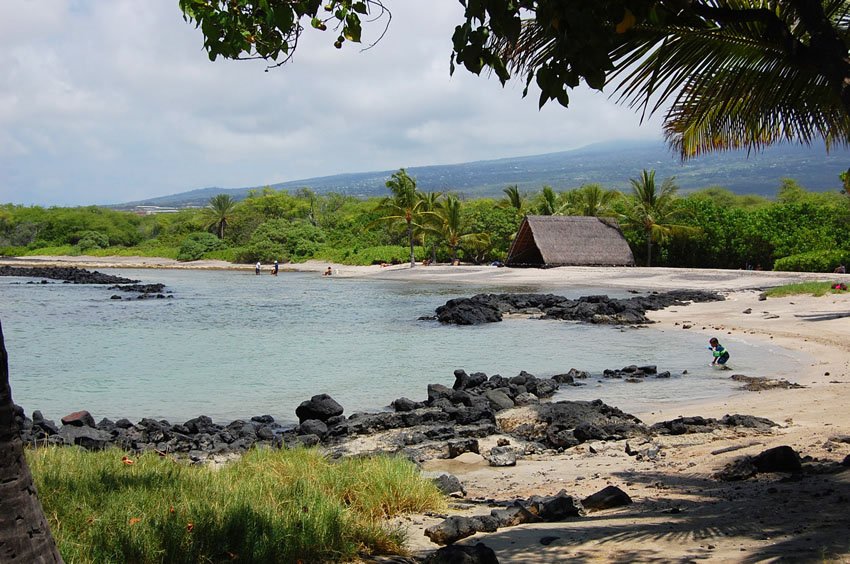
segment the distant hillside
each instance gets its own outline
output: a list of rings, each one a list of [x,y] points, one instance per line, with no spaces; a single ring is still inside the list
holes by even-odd
[[[809,148],[793,145],[775,146],[749,156],[744,152],[712,154],[681,163],[662,142],[614,142],[592,145],[570,151],[449,165],[438,165],[408,168],[408,173],[416,179],[419,188],[424,191],[452,191],[475,197],[501,197],[503,187],[515,184],[525,191],[538,191],[544,184],[562,190],[594,182],[609,188],[628,189],[628,179],[637,176],[641,169],[655,169],[660,180],[674,175],[683,193],[711,186],[722,186],[740,194],[774,195],[783,177],[791,177],[807,189],[817,191],[837,190],[839,186],[838,174],[850,166],[850,150],[834,149],[828,156],[822,145]],[[382,196],[388,194],[384,183],[395,170],[343,174],[270,184],[272,188],[293,191],[306,186],[318,193],[334,192],[361,197]],[[257,187],[231,189],[211,187],[114,206],[123,208],[141,205],[180,207],[205,205],[212,195],[229,192],[236,200],[247,197],[248,191]]]

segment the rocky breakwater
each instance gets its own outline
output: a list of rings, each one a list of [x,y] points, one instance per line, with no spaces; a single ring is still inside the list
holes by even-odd
[[[140,281],[126,278],[73,267],[24,267],[0,266],[0,276],[38,278],[43,279],[42,283],[47,283],[46,280],[60,280],[66,283],[75,284],[135,284]]]
[[[531,453],[562,450],[591,440],[628,438],[648,436],[649,430],[639,419],[601,401],[551,401],[552,396],[564,385],[574,385],[589,375],[585,372],[573,369],[569,372],[542,379],[524,371],[513,377],[455,370],[452,388],[442,384],[427,385],[427,397],[418,401],[404,397],[391,401],[391,410],[374,413],[356,412],[345,418],[342,406],[326,395],[316,396],[298,407],[299,424],[292,431],[297,442],[305,444],[322,444],[337,456],[374,452],[398,452],[417,462],[435,458],[453,458],[467,452],[482,454],[493,466],[514,465],[518,457]],[[656,373],[655,367],[643,367],[647,373]]]
[[[543,319],[552,319],[600,324],[635,325],[653,323],[646,316],[646,312],[689,303],[725,300],[719,293],[695,290],[679,290],[662,293],[654,292],[629,298],[611,298],[605,295],[587,296],[576,299],[550,294],[480,294],[467,298],[451,299],[444,305],[437,308],[435,318],[443,324],[471,325],[502,321],[505,314],[520,314],[538,316]]]
[[[112,446],[131,452],[142,452],[153,451],[161,454],[176,455],[198,463],[219,455],[243,453],[254,445],[281,447],[284,428],[268,415],[256,416],[246,420],[237,420],[224,425],[214,423],[208,416],[200,416],[179,424],[173,424],[167,421],[145,418],[135,424],[124,418],[115,421],[105,418],[96,423],[92,414],[84,410],[69,414],[61,419],[61,426],[44,417],[40,411],[34,411],[31,419],[26,417],[23,409],[16,405],[16,419],[24,441],[35,446],[46,445],[76,445],[89,450],[101,450]]]
[[[652,438],[659,435],[710,432],[720,426],[741,428],[771,423],[735,415],[719,421],[694,418],[648,427],[636,417],[601,401],[550,401],[562,386],[576,385],[589,374],[573,369],[565,373],[542,379],[524,371],[513,377],[455,370],[452,388],[438,383],[427,385],[427,397],[417,401],[402,397],[391,402],[390,410],[378,412],[356,412],[346,417],[343,406],[324,393],[302,402],[296,410],[298,424],[281,424],[268,414],[220,424],[203,415],[179,424],[148,418],[135,423],[126,419],[98,421],[86,410],[66,415],[59,426],[36,410],[29,419],[19,406],[16,413],[23,440],[30,444],[76,445],[95,450],[113,446],[132,452],[155,451],[200,462],[223,455],[240,454],[255,446],[282,448],[298,446],[322,446],[334,457],[372,453],[399,453],[416,462],[437,458],[453,458],[468,452],[480,454],[493,466],[510,466],[526,455],[560,452],[587,442],[631,440],[634,452],[652,456]],[[664,377],[654,366],[630,366],[613,372],[641,378]]]
[[[59,426],[36,410],[29,419],[22,408],[16,408],[23,441],[32,444],[78,445],[93,450],[114,446],[130,451],[156,451],[183,456],[197,462],[219,455],[243,452],[255,445],[282,447],[301,445],[321,445],[337,456],[370,452],[400,452],[415,461],[481,451],[478,440],[499,435],[500,444],[484,454],[495,465],[513,464],[521,453],[565,448],[602,437],[626,438],[646,434],[648,430],[639,420],[599,401],[575,401],[547,402],[562,385],[574,384],[576,379],[587,378],[587,373],[575,370],[548,378],[539,378],[525,372],[511,378],[456,370],[454,386],[431,384],[427,386],[427,398],[419,401],[402,398],[392,401],[391,410],[374,413],[356,412],[346,417],[342,406],[327,394],[317,395],[299,405],[296,411],[298,425],[281,425],[267,414],[222,425],[203,415],[179,424],[149,418],[133,423],[126,419],[97,421],[89,412],[82,411],[66,415]],[[521,441],[522,447],[511,447],[512,441]]]
[[[108,289],[133,294],[139,299],[157,298],[161,299],[173,297],[170,291],[166,291],[163,283],[141,284],[136,280],[73,267],[22,267],[0,266],[0,276],[34,278],[41,278],[40,282],[30,281],[29,284],[49,284],[48,280],[60,280],[67,284],[111,285]],[[113,294],[109,299],[116,300],[127,299],[118,294]]]

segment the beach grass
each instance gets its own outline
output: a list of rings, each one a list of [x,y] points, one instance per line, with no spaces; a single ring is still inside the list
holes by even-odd
[[[774,287],[769,289],[764,292],[767,297],[782,297],[794,295],[810,295],[818,297],[831,293],[840,293],[843,291],[833,289],[834,282],[826,281],[821,282],[806,282],[796,283]]]
[[[253,449],[238,460],[218,468],[190,465],[151,453],[136,456],[114,449],[95,453],[72,447],[47,447],[28,451],[28,460],[53,533],[66,563],[132,562],[320,562],[352,560],[362,554],[404,554],[404,531],[387,526],[386,518],[405,513],[445,509],[445,499],[431,482],[421,478],[415,466],[404,458],[381,456],[330,460],[314,449]]]

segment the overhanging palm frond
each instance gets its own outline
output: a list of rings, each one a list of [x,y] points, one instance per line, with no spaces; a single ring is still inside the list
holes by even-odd
[[[617,101],[642,110],[644,116],[655,113],[672,100],[672,104],[666,114],[664,128],[669,143],[685,158],[711,151],[738,148],[757,149],[776,142],[796,140],[807,145],[819,137],[829,145],[850,143],[850,120],[837,93],[823,76],[813,69],[790,65],[781,47],[766,40],[751,24],[707,30],[679,28],[666,29],[664,39],[657,41],[661,30],[639,30],[634,33],[646,37],[635,44],[625,44],[612,53],[618,70],[610,78],[616,85]]]
[[[850,144],[850,104],[846,84],[850,71],[845,44],[850,43],[850,2],[837,0],[808,1],[776,0],[699,0],[685,3],[657,2],[656,7],[665,16],[647,19],[623,33],[611,36],[610,63],[606,85],[613,85],[615,101],[641,111],[643,117],[665,110],[664,129],[668,141],[684,159],[709,151],[743,148],[758,149],[779,141],[797,141],[805,145],[822,138],[828,146]],[[491,46],[504,60],[513,75],[526,77],[526,91],[536,72],[555,61],[572,40],[536,19],[525,19],[517,42],[495,37]]]

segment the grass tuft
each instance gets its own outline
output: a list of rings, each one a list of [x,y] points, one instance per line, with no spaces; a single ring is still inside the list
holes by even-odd
[[[825,281],[823,282],[806,282],[790,284],[771,288],[765,291],[766,297],[783,297],[787,296],[808,294],[817,297],[823,296],[829,293],[837,294],[847,292],[840,290],[836,290],[831,287],[836,283]]]
[[[238,562],[315,562],[352,560],[359,554],[404,554],[404,534],[386,526],[386,518],[408,512],[445,509],[445,499],[431,482],[420,477],[414,465],[403,458],[384,456],[346,459],[338,462],[330,461],[315,449],[272,450],[255,448],[235,462],[218,469],[175,462],[151,453],[136,457],[116,449],[93,453],[76,448],[47,447],[28,452],[28,459],[46,514],[65,561],[79,563],[122,562],[162,562],[185,563],[233,561]],[[128,456],[133,464],[121,461]]]

